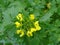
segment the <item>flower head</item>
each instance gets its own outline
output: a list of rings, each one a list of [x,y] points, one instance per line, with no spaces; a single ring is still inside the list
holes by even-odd
[[[27,35],[28,37],[33,36],[32,32],[31,31],[27,31]]]
[[[31,28],[31,32],[35,32],[36,30],[36,28]]]
[[[37,22],[34,22],[34,26],[38,26],[39,25],[39,21],[35,21]]]
[[[15,17],[19,20],[22,21],[23,19],[23,18],[22,14],[19,14]]]
[[[34,14],[30,14],[30,19],[32,20],[36,19],[35,18]]]
[[[21,24],[17,21],[16,20],[15,24],[17,28],[21,26],[23,25]]]
[[[19,36],[22,37],[24,36],[24,31],[22,30],[17,30],[16,33],[21,35]]]
[[[21,30],[17,30],[16,33],[19,34]]]
[[[36,29],[37,30],[41,30],[41,26],[40,28],[39,24],[37,20],[34,24],[34,25]]]
[[[24,35],[24,31],[21,31],[20,33],[20,37],[23,37]]]
[[[41,28],[40,26],[36,26],[36,30],[38,31],[42,29]]]
[[[24,16],[24,18],[22,17],[22,14],[19,14],[16,17],[19,20],[15,22],[15,24],[18,29],[18,30],[16,31],[17,34],[19,34],[20,37],[23,37],[24,35],[27,35],[29,37],[33,36],[33,34],[35,32],[41,30],[41,27],[39,26],[39,21],[36,21],[35,18],[34,14],[30,14],[30,16],[29,17],[25,18],[26,16]],[[23,20],[23,19],[25,19]],[[19,29],[21,29],[19,30]],[[28,30],[28,29],[30,29]],[[29,19],[29,20],[28,20]],[[19,28],[18,27],[19,27]],[[28,28],[27,28],[28,27]],[[23,30],[22,30],[23,29]],[[24,30],[25,30],[25,31]]]

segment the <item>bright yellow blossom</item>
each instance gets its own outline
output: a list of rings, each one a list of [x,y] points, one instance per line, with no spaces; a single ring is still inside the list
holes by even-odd
[[[16,33],[21,35],[19,36],[22,37],[24,36],[24,31],[22,30],[17,30]]]
[[[36,26],[36,29],[37,31],[42,29],[41,28],[40,26]]]
[[[27,19],[24,18],[25,20],[23,21],[23,17],[22,17],[22,14],[18,14],[16,17],[18,21],[15,22],[15,24],[18,29],[18,30],[16,31],[16,34],[18,34],[20,37],[23,37],[25,34],[27,37],[32,37],[34,32],[41,30],[41,27],[39,26],[39,21],[35,21],[35,17],[34,14],[30,14],[30,16],[29,17],[26,17],[30,19],[29,21]],[[33,21],[31,23],[28,22]],[[34,25],[34,26],[30,26],[30,25]],[[29,28],[26,28],[28,26]],[[27,29],[30,29],[27,31]],[[30,27],[32,27],[30,28]],[[24,29],[22,30],[22,29]],[[28,24],[28,25],[27,24]],[[27,25],[27,26],[26,25]],[[26,26],[26,27],[25,27]],[[19,30],[20,29],[20,30]]]
[[[21,26],[23,25],[21,24],[17,21],[16,20],[15,24],[17,28]]]
[[[24,31],[21,30],[20,33],[20,37],[23,37],[24,35]]]
[[[19,14],[15,17],[19,20],[22,21],[23,19],[22,14]]]
[[[36,30],[36,28],[31,28],[31,32],[35,32]]]
[[[31,31],[27,31],[27,35],[28,37],[33,36],[32,32]]]
[[[19,20],[19,18],[17,14],[16,18]]]
[[[40,21],[36,21],[35,23],[34,21],[34,26],[38,26],[40,24],[38,22]]]
[[[37,20],[34,24],[34,25],[36,29],[37,30],[41,30],[41,26],[40,28],[39,24]]]
[[[20,34],[20,30],[17,30],[16,33],[19,34]]]
[[[32,20],[36,19],[35,18],[34,14],[30,14],[30,19]]]

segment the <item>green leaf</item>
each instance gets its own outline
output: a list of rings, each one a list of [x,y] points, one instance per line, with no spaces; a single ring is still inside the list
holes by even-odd
[[[40,18],[40,22],[45,22],[50,19],[50,18],[54,13],[56,9],[57,8],[53,8],[49,10],[45,15]]]

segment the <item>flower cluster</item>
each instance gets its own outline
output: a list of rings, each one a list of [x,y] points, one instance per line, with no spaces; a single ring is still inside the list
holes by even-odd
[[[35,18],[34,14],[30,14],[29,16],[25,16],[25,14],[23,17],[23,14],[18,14],[16,17],[17,21],[15,23],[16,27],[18,30],[17,29],[16,34],[19,34],[21,38],[22,37],[25,35],[29,37],[33,36],[33,33],[42,29],[41,28],[39,25],[39,21],[36,21]]]

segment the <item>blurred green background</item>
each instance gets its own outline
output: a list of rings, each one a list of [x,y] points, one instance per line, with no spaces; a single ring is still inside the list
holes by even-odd
[[[60,45],[60,0],[0,0],[0,45]],[[35,33],[33,37],[29,38],[20,38],[18,37],[14,34],[16,29],[13,24],[15,20],[14,18],[15,18],[18,13],[23,13],[25,15],[31,14],[32,13],[36,15],[34,16],[38,19],[36,20],[39,20],[41,28],[42,28],[39,32]]]

